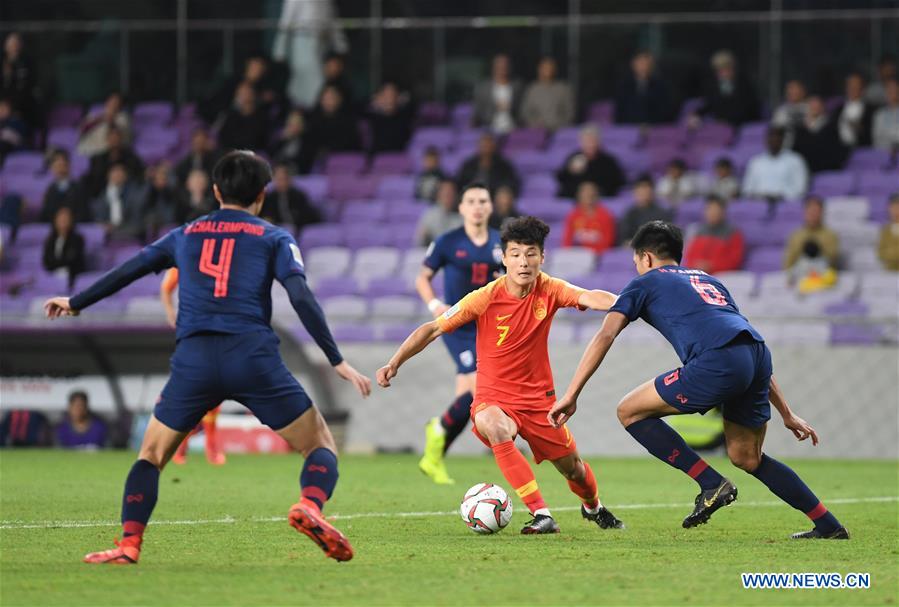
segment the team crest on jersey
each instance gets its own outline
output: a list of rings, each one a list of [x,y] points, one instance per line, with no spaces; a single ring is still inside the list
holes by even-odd
[[[303,258],[300,250],[298,246],[290,242],[289,247],[293,256],[293,258],[298,265],[304,266]]]
[[[542,321],[547,315],[547,310],[546,299],[539,298],[535,300],[533,306],[533,310],[535,318],[539,321]]]
[[[458,312],[459,312],[460,308],[459,304],[457,303],[444,312],[443,317],[444,319],[448,320]]]
[[[497,245],[493,249],[492,253],[494,261],[499,265],[502,261],[502,252],[501,248]]]

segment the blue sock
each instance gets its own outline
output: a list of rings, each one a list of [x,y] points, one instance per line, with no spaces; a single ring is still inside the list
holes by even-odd
[[[124,537],[135,536],[142,536],[157,501],[160,472],[158,468],[147,460],[140,459],[135,462],[126,480],[122,509],[122,519]]]
[[[833,532],[841,526],[838,520],[831,514],[810,489],[791,468],[763,453],[759,466],[751,474],[757,478],[771,490],[775,495],[794,508],[801,511],[812,520],[817,530],[823,533]]]
[[[625,428],[629,433],[655,457],[682,471],[695,480],[703,490],[715,489],[722,483],[723,477],[711,467],[692,449],[685,443],[681,436],[663,421],[657,418],[648,418],[633,423]]]
[[[440,423],[446,432],[445,437],[444,454],[450,446],[459,435],[467,426],[471,415],[470,411],[473,400],[473,396],[471,392],[466,392],[458,397],[447,409],[441,418]]]
[[[306,458],[300,478],[301,496],[313,502],[321,509],[332,494],[338,479],[338,464],[336,455],[327,448],[318,448],[310,453]]]

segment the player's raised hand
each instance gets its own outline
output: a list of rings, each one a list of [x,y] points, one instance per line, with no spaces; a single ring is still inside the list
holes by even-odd
[[[575,399],[564,396],[556,402],[547,414],[547,419],[554,428],[559,428],[573,416],[577,409],[577,403]]]
[[[370,396],[371,390],[371,379],[360,373],[345,361],[344,360],[333,368],[341,378],[352,383],[359,393],[364,397]]]
[[[69,302],[71,298],[65,297],[55,297],[45,301],[44,308],[47,318],[52,320],[64,316],[77,316],[80,312],[72,309]]]
[[[380,386],[385,388],[390,386],[390,380],[397,375],[397,369],[395,365],[389,364],[380,368],[377,372],[376,376],[377,382]]]
[[[815,430],[803,419],[795,415],[791,415],[790,417],[784,419],[784,423],[785,427],[792,431],[794,435],[799,441],[803,441],[809,438],[811,438],[813,446],[817,446],[819,439]]]

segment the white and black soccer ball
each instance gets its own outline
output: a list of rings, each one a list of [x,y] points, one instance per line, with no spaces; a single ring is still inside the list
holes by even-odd
[[[502,487],[489,483],[480,483],[470,488],[464,495],[460,508],[460,515],[470,530],[476,533],[483,534],[490,534],[498,532],[508,525],[512,517],[513,507],[507,494]]]

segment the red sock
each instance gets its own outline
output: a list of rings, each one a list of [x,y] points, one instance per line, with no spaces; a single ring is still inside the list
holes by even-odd
[[[203,419],[202,423],[205,436],[205,448],[207,455],[213,455],[213,456],[219,452],[219,448],[217,438],[216,417],[208,418],[209,417]]]
[[[569,480],[568,485],[572,492],[580,498],[586,507],[595,509],[599,502],[598,497],[598,488],[596,480],[591,468],[587,462],[583,462],[585,470],[585,478],[581,482]]]
[[[491,446],[496,462],[504,476],[532,514],[539,509],[547,507],[541,495],[533,472],[527,460],[516,448],[513,441],[508,441]]]

